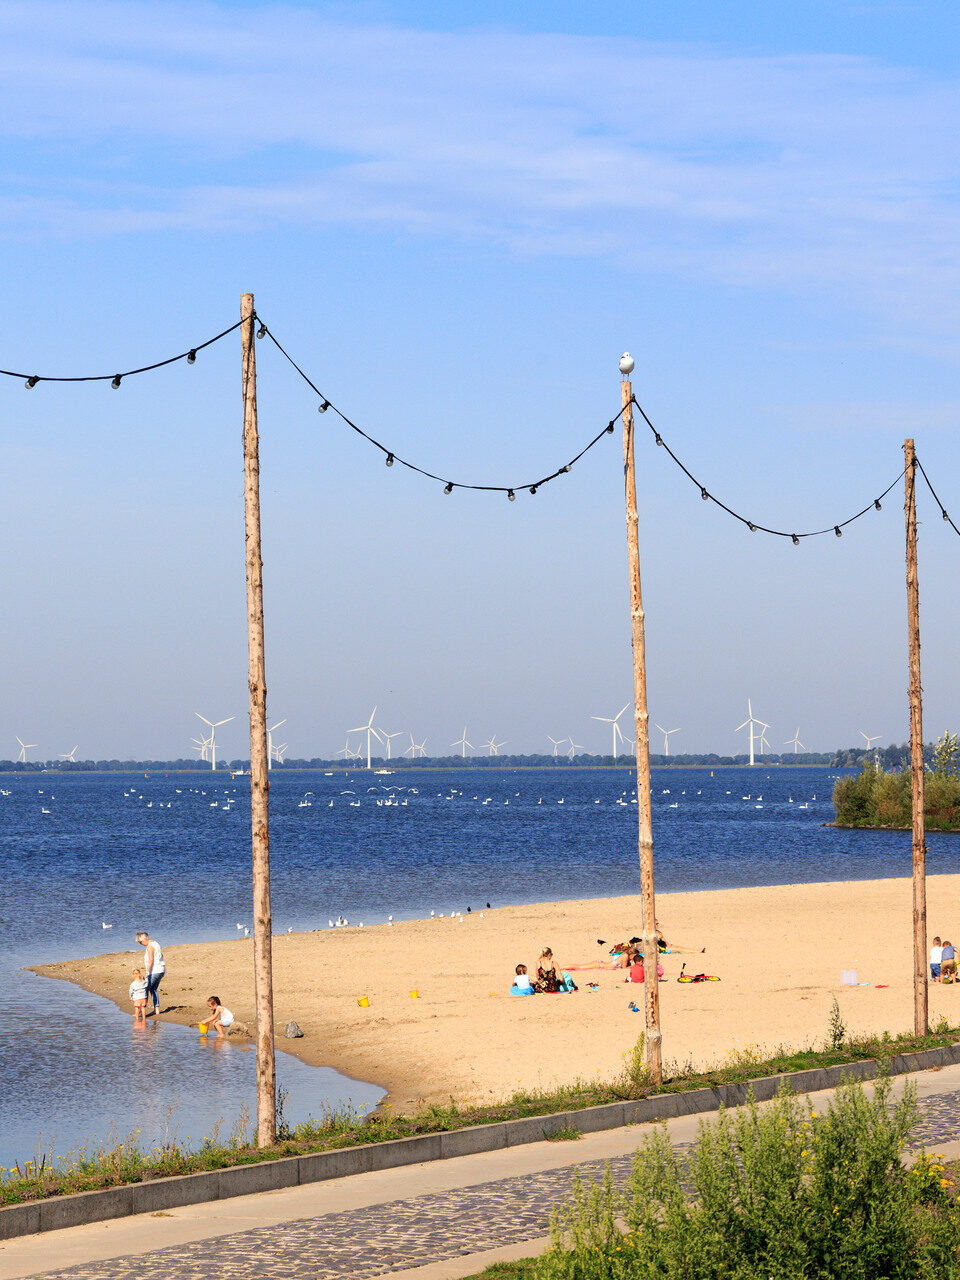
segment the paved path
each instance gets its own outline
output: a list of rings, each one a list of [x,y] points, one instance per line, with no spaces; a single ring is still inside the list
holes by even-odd
[[[204,1280],[212,1267],[236,1280],[289,1280],[306,1276],[319,1280],[372,1277],[425,1267],[422,1276],[467,1274],[487,1263],[471,1256],[539,1240],[548,1233],[550,1207],[567,1194],[574,1169],[585,1179],[599,1177],[608,1161],[617,1180],[626,1177],[635,1147],[647,1125],[587,1137],[577,1142],[548,1143],[398,1170],[327,1183],[233,1201],[233,1224],[224,1226],[221,1201],[218,1225],[160,1247],[168,1230],[175,1238],[183,1235],[178,1219],[196,1218],[205,1205],[111,1223],[53,1233],[0,1247],[0,1277],[43,1274],[50,1280]],[[960,1152],[960,1067],[916,1077],[924,1116],[913,1135],[910,1146]],[[684,1146],[694,1137],[697,1117],[684,1117],[667,1125],[673,1144]],[[102,1236],[75,1266],[77,1232]],[[276,1205],[262,1225],[235,1229],[255,1218],[266,1200]],[[364,1193],[365,1181],[379,1178],[381,1184]],[[462,1259],[450,1269],[436,1266],[449,1259]],[[243,1202],[261,1202],[260,1209],[243,1210]],[[490,1176],[511,1166],[516,1170],[509,1176]],[[515,1257],[528,1250],[512,1248]]]

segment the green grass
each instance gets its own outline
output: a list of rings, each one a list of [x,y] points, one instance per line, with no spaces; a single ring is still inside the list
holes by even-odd
[[[164,1136],[152,1150],[143,1150],[138,1129],[123,1137],[112,1131],[102,1140],[92,1140],[65,1156],[57,1156],[39,1140],[34,1151],[8,1169],[0,1169],[0,1205],[136,1182],[148,1178],[178,1175],[506,1121],[580,1110],[587,1107],[745,1081],[820,1067],[849,1064],[866,1059],[884,1060],[898,1054],[958,1043],[960,1030],[942,1021],[930,1034],[920,1037],[907,1035],[853,1038],[836,1048],[781,1051],[765,1057],[749,1050],[733,1054],[727,1062],[706,1072],[683,1068],[669,1070],[662,1085],[654,1088],[645,1077],[642,1060],[642,1039],[628,1056],[624,1071],[615,1081],[578,1082],[550,1091],[519,1091],[502,1103],[478,1107],[428,1105],[410,1116],[384,1107],[362,1119],[347,1106],[291,1125],[283,1118],[284,1090],[278,1096],[278,1130],[283,1136],[274,1147],[258,1148],[250,1142],[247,1109],[242,1108],[228,1135],[222,1137],[220,1124],[195,1147],[179,1144],[167,1118]],[[555,1135],[556,1140],[575,1140],[582,1135],[575,1124],[568,1124]]]

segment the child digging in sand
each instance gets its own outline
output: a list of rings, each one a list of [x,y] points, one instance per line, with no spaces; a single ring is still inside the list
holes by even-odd
[[[223,1038],[224,1031],[234,1024],[234,1014],[221,1004],[219,996],[210,996],[206,1002],[210,1012],[200,1024],[201,1030],[215,1031],[218,1038]]]
[[[133,1016],[135,1023],[145,1023],[146,1019],[147,987],[146,979],[140,969],[133,969],[133,979],[129,987],[129,997],[134,1006]]]

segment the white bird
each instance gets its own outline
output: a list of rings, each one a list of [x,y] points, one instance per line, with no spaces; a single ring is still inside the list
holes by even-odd
[[[249,936],[249,930],[246,926],[244,929],[244,936],[247,937]]]
[[[102,929],[105,930],[111,929],[114,926],[105,922],[102,922]]]
[[[239,922],[236,923],[236,928],[238,931],[242,930],[244,926]]]

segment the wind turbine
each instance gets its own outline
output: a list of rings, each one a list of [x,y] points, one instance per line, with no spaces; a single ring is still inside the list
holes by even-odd
[[[286,723],[286,718],[267,729],[267,742],[268,750],[267,755],[268,771],[272,766],[272,762],[274,757],[274,753],[272,735],[273,731]]]
[[[348,732],[355,732],[366,733],[367,737],[367,769],[371,769],[371,737],[376,737],[378,741],[382,742],[383,740],[379,731],[373,728],[373,720],[376,713],[377,707],[375,706],[366,725],[349,730]],[[358,751],[358,755],[363,754]]]
[[[806,749],[799,739],[799,727],[797,727],[794,738],[785,742],[784,745],[793,745],[794,749],[794,754],[797,754],[799,748]]]
[[[387,752],[387,760],[391,759],[391,738],[398,736],[402,736],[402,731],[387,732],[385,730],[381,732],[383,740],[386,742]]]
[[[553,756],[556,757],[558,756],[559,747],[566,739],[557,740],[553,739],[550,735],[546,735],[553,745]]]
[[[566,740],[570,742],[570,749],[568,753],[570,759],[572,760],[578,750],[584,750],[583,744],[576,744],[572,737],[570,737]]]
[[[765,747],[769,750],[769,743],[765,737],[765,732],[770,726],[764,722],[760,722],[761,728],[759,739],[759,744],[760,754],[763,755]]]
[[[208,751],[209,744],[208,740],[201,738],[195,738],[191,740],[195,745],[192,749],[200,751],[200,759],[204,761],[208,759],[207,751]]]
[[[751,701],[748,697],[748,719],[738,726],[735,733],[749,726],[749,764],[752,768],[755,764],[754,749],[754,725],[760,725],[766,728],[763,722],[753,716]]]
[[[655,727],[662,733],[664,734],[664,755],[669,757],[669,736],[681,730],[677,729],[673,729],[668,731],[655,722]]]
[[[868,736],[861,730],[857,730],[864,739],[866,745],[865,754],[869,752],[872,743],[879,740],[881,735]],[[880,767],[879,758],[879,752],[874,752],[874,763],[875,771],[879,772]]]
[[[277,763],[282,764],[284,763],[284,758],[287,748],[287,744],[285,743],[278,746],[275,753]]]
[[[26,763],[26,751],[35,747],[39,744],[26,744],[15,735],[21,749],[17,757],[17,762]]]
[[[414,743],[415,751],[415,756],[426,757],[425,744],[426,738],[419,743]]]
[[[623,735],[618,723],[619,719],[624,713],[629,705],[629,703],[624,705],[615,717],[604,717],[594,715],[590,717],[599,721],[610,723],[612,726],[612,755],[615,761],[617,757],[617,736],[623,741]]]
[[[236,717],[232,716],[218,722],[212,722],[198,713],[194,714],[211,728],[211,733],[209,738],[206,743],[210,750],[211,754],[211,766],[212,770],[216,770],[216,755],[215,728],[230,722]]]
[[[353,757],[353,753],[349,745],[349,741],[346,739],[344,748],[340,749],[336,755],[343,756],[345,759]]]
[[[78,749],[78,743],[69,753],[62,753],[58,756],[61,762],[77,762],[76,757],[76,753]]]
[[[460,740],[458,740],[450,744],[452,746],[460,746],[461,748],[462,758],[465,758],[466,750],[468,746],[473,750],[473,745],[468,742],[466,738],[466,726],[464,726],[463,734]]]

